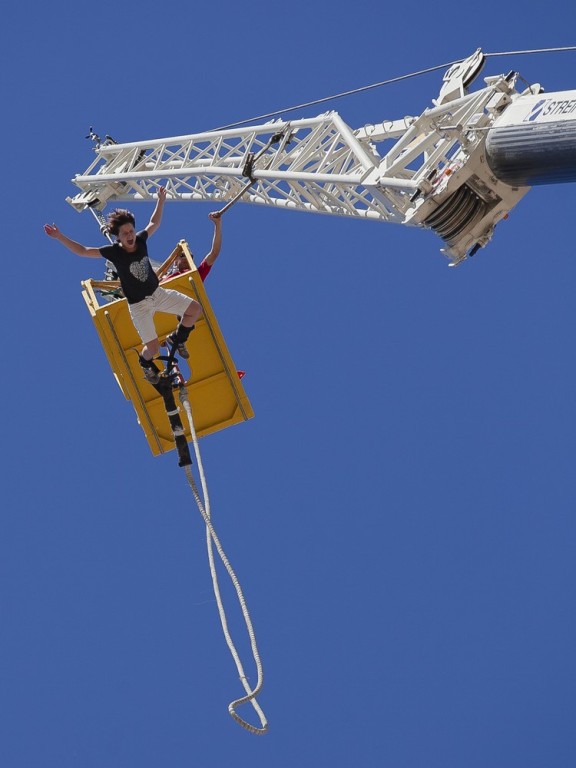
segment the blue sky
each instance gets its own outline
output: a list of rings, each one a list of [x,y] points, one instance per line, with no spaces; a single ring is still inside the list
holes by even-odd
[[[575,11],[558,3],[528,3],[517,9],[491,1],[471,10],[457,3],[380,6],[370,3],[202,4],[131,2],[116,7],[58,2],[40,7],[25,1],[3,10],[1,41],[4,163],[3,238],[5,268],[2,317],[7,346],[2,404],[4,443],[0,529],[0,763],[7,768],[133,768],[246,765],[256,768],[386,766],[393,768],[573,767],[576,759],[575,712],[576,457],[574,190],[569,184],[534,188],[499,227],[492,243],[457,269],[448,269],[435,235],[412,228],[238,205],[224,217],[222,255],[205,285],[256,414],[254,419],[201,441],[215,525],[246,593],[264,666],[265,684],[260,700],[271,729],[259,739],[234,724],[226,706],[243,692],[220,629],[206,558],[203,523],[173,453],[153,459],[130,405],[118,391],[79,291],[82,278],[102,276],[99,262],[76,258],[43,235],[44,221],[56,221],[65,233],[90,246],[102,242],[94,220],[64,203],[76,190],[69,180],[92,161],[89,127],[123,142],[197,132],[468,56],[478,47],[493,52],[573,45]],[[443,72],[305,110],[298,117],[335,108],[351,127],[422,112],[439,92]],[[184,237],[199,256],[211,245],[210,203],[169,203],[150,252],[161,259]],[[515,70],[550,91],[576,88],[574,53],[490,58],[482,76]],[[252,670],[242,617],[226,585],[229,620],[248,670]],[[152,206],[135,204],[137,223],[147,223]]]

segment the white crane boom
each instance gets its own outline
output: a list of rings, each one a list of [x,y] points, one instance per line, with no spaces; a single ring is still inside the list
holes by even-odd
[[[66,200],[79,211],[91,208],[100,211],[111,201],[150,200],[162,184],[168,189],[168,200],[207,201],[222,205],[240,195],[243,202],[332,215],[357,217],[433,229],[445,242],[442,250],[454,266],[490,240],[496,223],[508,213],[531,187],[513,186],[498,179],[486,160],[486,139],[493,125],[511,104],[540,92],[539,85],[522,94],[516,90],[517,72],[486,78],[484,88],[469,94],[466,88],[482,68],[485,59],[480,50],[447,72],[439,97],[419,116],[352,129],[334,111],[312,118],[289,121],[275,120],[263,124],[132,143],[116,143],[109,137],[95,144],[96,158],[86,171],[72,179],[82,192]]]

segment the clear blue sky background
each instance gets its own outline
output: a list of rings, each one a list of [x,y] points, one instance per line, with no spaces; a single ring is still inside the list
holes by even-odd
[[[205,285],[255,411],[255,419],[201,441],[216,526],[246,593],[264,666],[265,686],[260,700],[270,722],[270,733],[258,739],[233,723],[226,706],[242,692],[219,625],[206,559],[203,523],[173,453],[155,459],[113,378],[80,294],[81,279],[102,276],[99,262],[77,259],[43,234],[44,221],[56,221],[65,233],[90,246],[102,242],[92,216],[76,213],[64,200],[77,189],[69,181],[93,160],[88,128],[124,142],[192,133],[468,56],[479,46],[488,52],[572,45],[576,11],[567,3],[470,4],[262,3],[126,2],[118,5],[22,1],[2,10],[3,286],[1,309],[6,351],[2,381],[2,513],[0,517],[0,764],[5,768],[218,768],[231,764],[261,768],[389,766],[393,768],[572,768],[576,764],[575,621],[576,476],[574,186],[534,188],[499,228],[492,244],[458,269],[449,269],[434,234],[411,228],[238,205],[225,216],[223,253]],[[288,116],[308,116],[334,107],[351,127],[422,112],[439,92],[442,71]],[[184,237],[199,256],[209,250],[211,203],[171,203],[152,245],[153,256],[161,259]],[[482,76],[516,70],[549,91],[576,88],[576,53],[490,59]],[[231,628],[251,671],[242,618],[227,588]],[[144,202],[135,206],[138,223],[145,225],[153,206]]]

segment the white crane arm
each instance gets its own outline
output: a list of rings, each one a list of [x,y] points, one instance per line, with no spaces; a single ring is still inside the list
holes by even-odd
[[[72,180],[82,191],[67,201],[78,211],[91,208],[101,211],[109,201],[152,200],[161,184],[167,188],[169,201],[211,201],[218,205],[234,199],[246,187],[242,202],[311,212],[368,219],[431,228],[446,242],[443,250],[453,264],[461,262],[470,250],[487,244],[496,225],[530,188],[514,187],[496,179],[485,161],[486,134],[503,111],[521,95],[515,89],[516,73],[487,78],[483,89],[466,95],[465,88],[483,62],[479,51],[448,72],[439,98],[419,116],[351,129],[335,111],[312,118],[289,121],[277,120],[257,125],[140,142],[119,144],[108,138],[95,146],[96,158],[86,171]]]

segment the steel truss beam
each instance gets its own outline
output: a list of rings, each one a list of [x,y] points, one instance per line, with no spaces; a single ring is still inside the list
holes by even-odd
[[[494,178],[486,166],[484,148],[487,131],[505,108],[520,95],[515,89],[516,74],[487,78],[483,89],[466,95],[461,72],[448,78],[438,100],[420,116],[352,130],[335,111],[314,118],[289,121],[276,120],[260,125],[140,142],[118,144],[109,138],[95,145],[96,158],[86,171],[72,180],[82,191],[67,201],[79,211],[91,208],[102,210],[109,201],[152,200],[161,184],[167,187],[169,200],[211,201],[218,205],[231,200],[248,184],[242,202],[333,215],[355,217],[432,228],[445,242],[444,251],[454,265],[464,259],[470,249],[485,245],[490,239],[495,225],[529,189],[510,187]],[[247,161],[257,157],[247,179]],[[392,140],[393,144],[385,153],[380,146]]]

